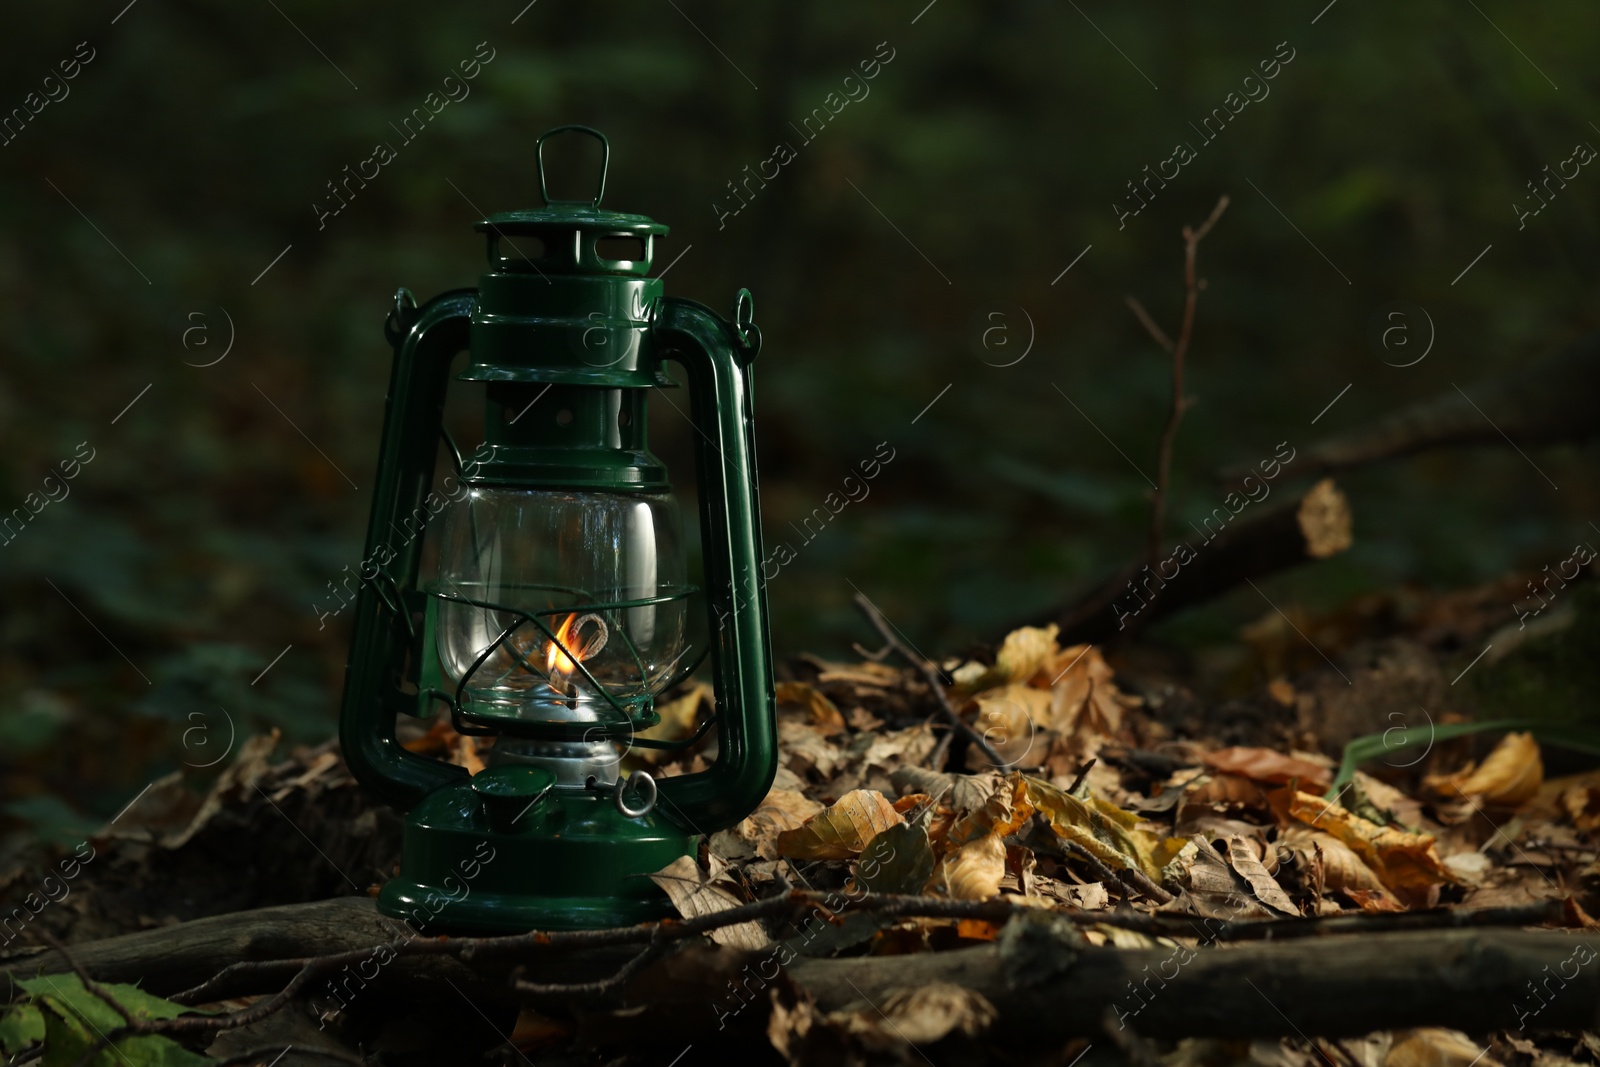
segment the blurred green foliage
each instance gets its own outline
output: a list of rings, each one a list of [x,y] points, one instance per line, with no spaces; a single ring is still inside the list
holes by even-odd
[[[867,634],[849,605],[855,583],[925,650],[950,649],[1057,602],[1141,550],[1156,439],[1170,399],[1169,363],[1122,305],[1131,292],[1173,331],[1181,301],[1181,231],[1227,193],[1233,204],[1200,252],[1203,292],[1169,510],[1175,531],[1217,502],[1207,471],[1358,424],[1403,403],[1518,365],[1595,326],[1597,174],[1587,172],[1520,232],[1510,203],[1578,140],[1600,143],[1591,50],[1600,22],[1593,5],[1334,4],[1251,5],[963,4],[576,4],[207,4],[178,0],[14,11],[0,40],[0,110],[10,111],[85,40],[95,57],[0,153],[0,507],[13,508],[85,440],[97,458],[0,553],[0,760],[9,797],[65,796],[67,811],[110,813],[161,769],[211,758],[192,744],[275,723],[308,738],[334,729],[348,616],[319,620],[312,606],[360,552],[389,362],[380,324],[397,284],[422,295],[473,283],[483,254],[470,225],[484,213],[534,204],[533,137],[552,125],[582,121],[606,130],[614,148],[606,205],[667,221],[668,290],[727,309],[738,285],[752,287],[767,344],[756,375],[766,529],[776,539],[886,440],[896,461],[770,584],[777,654],[841,651]],[[1593,449],[1538,452],[1556,493],[1511,451],[1479,450],[1421,458],[1346,479],[1357,519],[1352,553],[1274,584],[1275,597],[1315,605],[1402,580],[1466,583],[1571,545],[1597,510]],[[484,41],[495,51],[463,101],[451,104],[322,230],[311,204],[422,101]],[[1112,204],[1285,40],[1296,58],[1123,229]],[[1364,337],[1373,311],[1399,298],[1426,306],[1439,332],[1431,357],[1404,371],[1382,364]],[[809,144],[793,128],[884,43],[894,58]],[[691,438],[681,397],[653,405],[656,445],[690,493]],[[782,141],[798,156],[719,228],[727,185]],[[1203,610],[1225,630],[1263,609],[1251,594]],[[463,395],[450,417],[469,433],[471,399]],[[1353,388],[1313,429],[1309,421],[1349,382]]]

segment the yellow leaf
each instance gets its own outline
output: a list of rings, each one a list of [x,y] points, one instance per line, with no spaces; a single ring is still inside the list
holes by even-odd
[[[905,821],[885,796],[875,790],[857,789],[844,795],[833,805],[809,819],[802,827],[778,834],[777,842],[778,854],[793,859],[849,859],[857,855],[879,833]]]
[[[997,895],[1005,872],[1006,849],[998,834],[987,834],[968,842],[942,859],[925,888],[924,893],[960,900],[985,900]]]
[[[1137,869],[1154,879],[1159,879],[1161,869],[1181,851],[1186,842],[1180,838],[1165,838],[1138,827],[1139,817],[1099,798],[1081,800],[1045,782],[1016,773],[1011,778],[1014,794],[1023,798],[1048,819],[1053,830],[1064,840],[1076,843],[1113,869]]]
[[[1474,769],[1471,764],[1454,774],[1427,777],[1424,785],[1447,797],[1464,796],[1493,807],[1518,808],[1534,798],[1543,782],[1543,768],[1539,746],[1531,733],[1511,732],[1506,734],[1482,764]]]
[[[1434,902],[1436,886],[1458,881],[1436,853],[1433,836],[1377,825],[1315,795],[1297,791],[1288,796],[1288,812],[1297,820],[1329,834],[1354,852],[1388,890],[1412,907],[1429,906]]]
[[[996,656],[996,666],[1010,682],[1025,682],[1057,654],[1058,648],[1056,638],[1060,628],[1056,624],[1051,624],[1043,628],[1023,627],[1015,630],[1006,637]]]

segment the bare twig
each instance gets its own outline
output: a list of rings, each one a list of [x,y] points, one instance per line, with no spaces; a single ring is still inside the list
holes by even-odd
[[[1066,851],[1074,857],[1084,861],[1099,880],[1107,882],[1114,882],[1135,890],[1159,904],[1169,903],[1175,898],[1142,872],[1132,868],[1113,869],[1076,842],[1067,842]]]
[[[944,716],[950,724],[973,744],[995,768],[1005,767],[1006,763],[981,734],[961,717],[951,701],[934,665],[925,660],[906,645],[876,606],[866,595],[857,591],[855,603],[886,642],[919,672],[935,697]]]
[[[1130,294],[1125,296],[1125,302],[1152,337],[1164,351],[1171,354],[1175,348],[1173,342],[1154,320],[1138,299]]]
[[[1199,243],[1206,236],[1228,206],[1229,198],[1223,195],[1209,216],[1198,228],[1185,226],[1182,232],[1185,245],[1185,299],[1180,329],[1176,342],[1164,347],[1171,353],[1173,365],[1173,397],[1171,410],[1159,442],[1156,487],[1153,495],[1149,536],[1148,563],[1154,569],[1160,558],[1173,446],[1180,421],[1188,403],[1184,395],[1185,358],[1191,342],[1200,285],[1196,270],[1196,256]],[[1130,305],[1160,341],[1164,336],[1135,301],[1130,298]]]
[[[1072,795],[1076,795],[1081,786],[1085,783],[1090,772],[1098,762],[1098,758],[1090,758],[1081,768],[1066,792]]]

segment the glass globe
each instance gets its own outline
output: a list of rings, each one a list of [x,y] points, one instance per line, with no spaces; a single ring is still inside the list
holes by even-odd
[[[438,597],[435,642],[442,671],[453,687],[465,680],[462,712],[474,719],[505,720],[508,726],[545,722],[621,723],[626,717],[618,707],[635,708],[664,687],[694,656],[687,625],[689,590],[678,509],[672,496],[602,492],[475,488],[447,508],[437,579],[429,588]],[[522,737],[537,736],[537,728],[511,731]]]

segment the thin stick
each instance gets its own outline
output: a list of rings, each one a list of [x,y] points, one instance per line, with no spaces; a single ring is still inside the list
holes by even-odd
[[[903,643],[887,620],[865,594],[858,592],[855,598],[856,604],[885,641],[919,672],[937,700],[945,718],[975,746],[994,767],[1001,768],[1007,764],[980,733],[962,718],[950,700],[933,664],[929,663]]]
[[[1172,341],[1154,320],[1139,300],[1131,295],[1125,295],[1125,302],[1152,337],[1164,351],[1170,354],[1174,352],[1174,345]]]
[[[1173,363],[1173,397],[1171,409],[1159,443],[1156,488],[1153,494],[1149,535],[1148,563],[1154,569],[1160,559],[1173,445],[1183,413],[1188,405],[1184,395],[1185,358],[1191,342],[1200,285],[1196,271],[1196,254],[1199,243],[1209,232],[1228,205],[1230,199],[1224,194],[1208,218],[1197,229],[1186,225],[1182,232],[1185,245],[1185,300],[1180,330],[1176,342],[1169,349]],[[1156,328],[1158,342],[1163,335]],[[1154,327],[1153,322],[1147,322],[1147,328]],[[1143,308],[1136,307],[1136,316]]]

